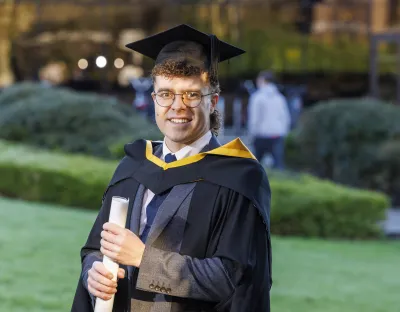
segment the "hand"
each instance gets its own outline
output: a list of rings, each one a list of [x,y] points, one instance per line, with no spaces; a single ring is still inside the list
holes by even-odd
[[[106,268],[102,262],[97,261],[93,263],[92,268],[88,272],[88,291],[93,295],[98,298],[105,300],[110,300],[117,291],[117,282],[113,280],[113,276]],[[119,268],[117,276],[119,278],[124,278],[125,274],[125,269]]]
[[[142,259],[145,248],[145,244],[132,232],[115,224],[107,222],[103,225],[103,229],[104,229],[101,233],[101,250],[102,254],[108,257],[114,261],[120,264],[132,266],[139,267]]]

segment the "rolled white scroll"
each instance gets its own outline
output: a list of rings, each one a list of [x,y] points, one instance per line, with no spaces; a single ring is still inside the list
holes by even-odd
[[[124,228],[126,224],[127,215],[129,200],[124,198],[120,197],[113,196],[112,199],[109,218],[109,222],[116,224]],[[95,308],[95,312],[112,312],[114,301],[115,294],[114,296],[113,294],[111,299],[106,301],[100,298],[96,298]],[[105,255],[103,258],[103,263],[107,269],[112,273],[113,277],[113,281],[117,281],[117,275],[119,267],[119,264],[115,262]]]

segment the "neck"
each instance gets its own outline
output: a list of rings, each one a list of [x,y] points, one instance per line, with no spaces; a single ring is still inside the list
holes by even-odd
[[[177,152],[189,144],[177,143],[179,142],[173,142],[173,141],[166,138],[165,141],[165,143],[168,148],[172,153],[176,153]]]
[[[189,141],[183,142],[176,142],[172,140],[167,137],[165,137],[165,143],[170,151],[173,153],[175,153],[177,152],[186,146],[190,145],[191,144],[196,141],[208,132],[210,130],[207,130],[199,135],[195,138]]]

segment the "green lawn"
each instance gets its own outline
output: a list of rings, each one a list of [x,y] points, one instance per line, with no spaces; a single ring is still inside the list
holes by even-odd
[[[273,237],[273,271],[272,311],[277,312],[391,312],[400,311],[400,242],[330,242],[324,241],[281,238]],[[45,205],[28,203],[0,198],[0,312],[10,312],[69,311],[80,269],[79,251],[86,238],[89,229],[95,217],[95,213]]]

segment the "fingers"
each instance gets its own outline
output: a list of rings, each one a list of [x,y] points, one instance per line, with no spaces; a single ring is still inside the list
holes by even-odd
[[[119,258],[118,259],[118,254],[117,252],[113,252],[109,250],[104,248],[105,247],[101,247],[100,250],[100,252],[104,255],[108,257],[114,261],[118,262]]]
[[[105,277],[109,278],[111,280],[113,278],[113,274],[107,269],[103,263],[99,261],[95,261],[92,266],[92,269]]]
[[[109,242],[104,239],[101,239],[100,243],[103,248],[116,253],[120,252],[121,248],[120,246]]]
[[[106,231],[102,231],[101,234],[101,236],[103,239],[104,240],[114,244],[118,244],[118,236],[112,233]]]
[[[125,276],[125,270],[121,268],[119,268],[117,275],[119,279],[123,279]]]
[[[103,225],[103,229],[107,231],[111,232],[117,235],[122,233],[123,232],[125,228],[123,228],[113,223],[108,222],[104,224]]]
[[[95,262],[92,267],[88,272],[88,276],[95,281],[96,281],[106,286],[111,287],[115,285],[116,287],[116,282],[112,280],[113,276],[112,275],[105,267],[103,263],[99,262]]]
[[[116,293],[117,292],[117,288],[116,286],[112,287],[109,287],[102,284],[92,279],[91,278],[90,283],[88,279],[88,285],[90,285],[94,290],[103,294],[112,295]]]
[[[112,297],[112,295],[111,294],[107,294],[99,291],[98,290],[93,288],[89,283],[88,285],[88,291],[93,295],[98,298],[100,298],[107,301],[108,299],[109,301]]]
[[[117,283],[111,280],[112,275],[105,267],[103,263],[97,261],[93,264],[92,268],[88,271],[88,288],[89,292],[95,296],[104,300],[108,300],[112,298],[112,297],[117,291]]]

